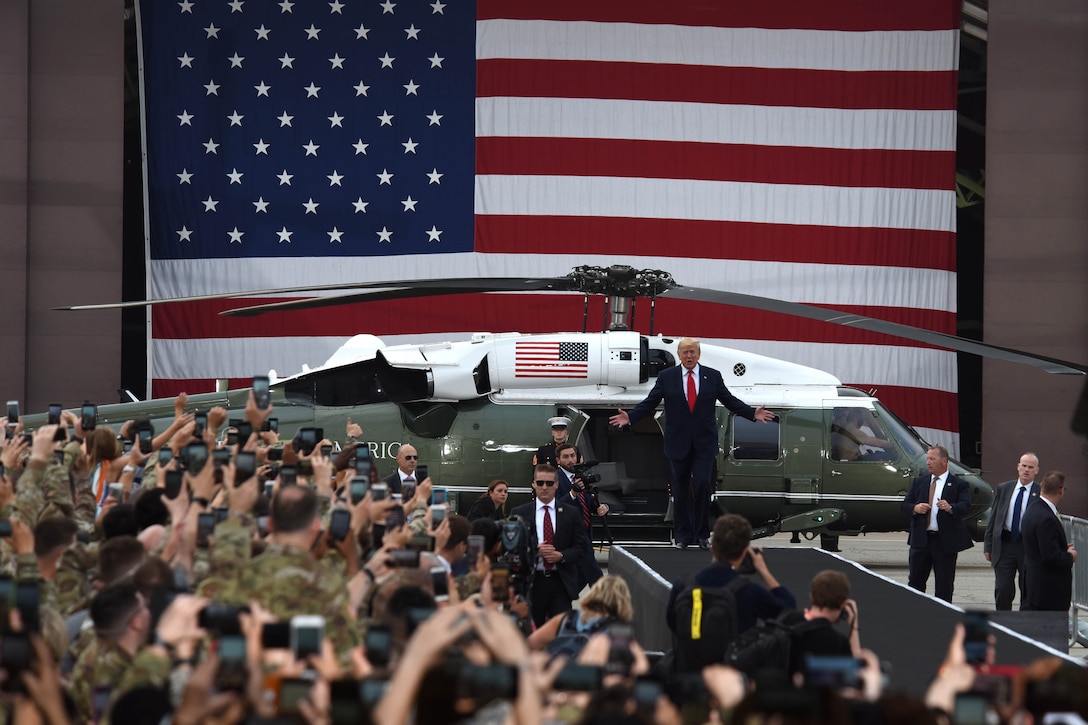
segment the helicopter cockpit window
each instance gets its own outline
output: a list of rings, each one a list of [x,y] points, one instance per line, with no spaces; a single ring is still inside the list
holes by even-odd
[[[359,363],[315,372],[287,383],[285,387],[285,396],[292,402],[334,407],[341,407],[359,405],[385,401],[386,397],[377,380],[374,361],[368,360]]]
[[[781,449],[780,440],[780,426],[778,420],[765,423],[750,421],[744,418],[733,416],[732,435],[732,456],[734,460],[775,460],[779,458]]]
[[[839,461],[878,461],[885,462],[897,460],[899,455],[898,450],[888,433],[870,410],[859,407],[835,407],[830,430],[830,458]]]

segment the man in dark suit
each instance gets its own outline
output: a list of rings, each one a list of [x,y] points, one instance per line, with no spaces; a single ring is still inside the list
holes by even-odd
[[[903,512],[911,516],[908,539],[909,549],[908,585],[924,593],[931,570],[935,578],[935,596],[946,601],[952,601],[956,565],[958,552],[974,546],[964,520],[971,506],[969,486],[966,481],[948,472],[948,450],[942,446],[934,446],[927,451],[926,462],[929,473],[915,478],[901,506]]]
[[[699,340],[684,337],[678,344],[678,353],[682,365],[661,371],[649,396],[629,412],[621,410],[609,420],[615,426],[632,425],[651,414],[663,399],[666,418],[664,434],[664,450],[669,463],[674,505],[674,539],[676,547],[683,548],[697,544],[704,549],[709,549],[709,509],[711,501],[711,477],[718,449],[718,431],[715,404],[718,400],[732,412],[750,420],[765,422],[775,419],[775,415],[761,406],[754,409],[733,396],[726,387],[719,371],[699,364],[700,352]]]
[[[1068,611],[1071,602],[1072,570],[1077,553],[1073,545],[1068,543],[1062,523],[1058,516],[1057,507],[1064,495],[1065,485],[1065,475],[1058,471],[1051,471],[1043,477],[1040,498],[1027,508],[1022,523],[1025,559],[1026,588],[1024,610]]]
[[[989,521],[984,538],[984,556],[992,565],[995,575],[995,601],[997,610],[1011,610],[1015,593],[1016,577],[1019,576],[1020,598],[1020,609],[1025,607],[1025,563],[1023,542],[1021,534],[1023,516],[1029,504],[1039,497],[1041,487],[1033,481],[1038,472],[1038,457],[1030,452],[1021,455],[1018,466],[1018,478],[1001,484],[997,487]]]
[[[585,537],[581,514],[575,505],[556,501],[556,469],[549,464],[538,464],[534,469],[534,478],[532,486],[537,500],[514,508],[511,513],[520,517],[526,521],[537,552],[537,559],[535,563],[531,599],[532,617],[538,627],[554,615],[573,609],[572,603],[580,591],[578,565],[586,550]]]
[[[586,548],[585,555],[579,563],[578,567],[581,578],[581,585],[592,585],[604,575],[596,559],[592,546],[592,515],[605,516],[608,511],[608,506],[598,502],[596,496],[587,489],[580,477],[574,474],[571,470],[577,463],[578,451],[573,445],[565,443],[556,447],[556,457],[558,462],[557,477],[558,481],[556,499],[557,503],[570,503],[576,507],[581,517],[586,534],[585,539]]]
[[[383,479],[389,488],[389,493],[401,493],[404,482],[419,484],[415,477],[415,473],[418,462],[418,452],[411,444],[402,444],[398,449],[396,460],[398,469]]]

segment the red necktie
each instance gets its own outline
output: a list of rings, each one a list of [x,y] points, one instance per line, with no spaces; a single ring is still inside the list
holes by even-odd
[[[543,543],[550,545],[554,545],[554,531],[553,524],[550,513],[550,506],[546,505],[544,507],[543,534]],[[544,565],[545,570],[551,570],[555,565],[545,560]]]
[[[582,510],[582,515],[584,527],[588,534],[590,527],[590,520],[589,501],[584,491],[578,492],[577,491]]]
[[[687,392],[687,397],[690,411],[693,412],[695,407],[697,394],[693,371],[688,371]]]

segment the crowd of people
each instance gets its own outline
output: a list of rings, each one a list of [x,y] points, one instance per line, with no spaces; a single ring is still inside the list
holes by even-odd
[[[568,468],[576,454],[555,441],[560,470],[545,461],[532,466],[533,501],[506,511],[507,481],[493,481],[471,521],[434,500],[431,479],[417,480],[419,457],[411,446],[400,447],[396,470],[383,479],[374,466],[359,466],[364,431],[348,419],[342,441],[296,439],[282,444],[265,423],[273,411],[250,398],[243,419],[232,425],[221,407],[195,414],[180,395],[168,429],[148,434],[149,421],[129,421],[117,435],[103,426],[84,431],[82,419],[66,412],[59,423],[25,433],[16,423],[0,449],[0,567],[0,723],[228,723],[241,722],[374,723],[646,723],[784,721],[831,722],[932,722],[956,712],[956,694],[970,691],[979,670],[964,659],[960,627],[925,699],[884,692],[877,655],[861,648],[857,608],[844,575],[827,571],[814,576],[807,609],[775,579],[762,553],[750,545],[751,527],[741,516],[719,516],[707,540],[711,564],[694,578],[710,609],[712,591],[736,590],[732,633],[754,630],[759,619],[778,618],[798,634],[782,681],[717,659],[689,667],[677,655],[691,641],[694,612],[679,605],[692,597],[686,580],[675,585],[666,623],[676,636],[677,653],[647,653],[630,627],[638,605],[623,579],[596,572],[591,582],[579,562],[590,556],[585,518],[590,505]],[[1034,681],[1053,681],[1055,662],[1027,667],[1002,708],[1003,716],[1040,706]],[[856,663],[857,680],[816,684],[804,654],[846,658]]]

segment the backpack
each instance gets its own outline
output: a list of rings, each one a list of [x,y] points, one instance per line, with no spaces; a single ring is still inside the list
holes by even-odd
[[[804,633],[827,625],[826,620],[805,620],[792,624],[785,623],[786,618],[795,614],[792,610],[783,613],[773,620],[765,620],[733,639],[727,646],[724,655],[724,663],[752,677],[758,674],[764,677],[772,676],[788,681],[791,659],[791,648],[796,638]]]
[[[600,617],[593,620],[587,625],[581,625],[578,612],[570,612],[562,618],[556,637],[548,644],[549,657],[565,656],[570,660],[574,660],[578,657],[592,635],[605,630],[613,620],[607,617]]]
[[[728,643],[735,639],[738,631],[736,595],[750,582],[742,577],[736,577],[723,587],[702,587],[693,576],[685,582],[674,603],[673,654],[671,665],[673,673],[688,673],[701,672],[702,668],[711,664],[723,662]]]

